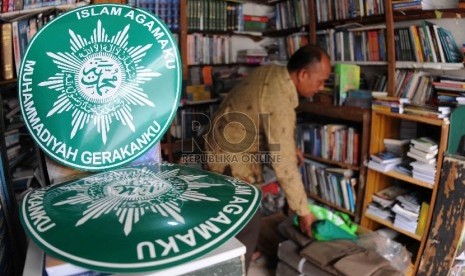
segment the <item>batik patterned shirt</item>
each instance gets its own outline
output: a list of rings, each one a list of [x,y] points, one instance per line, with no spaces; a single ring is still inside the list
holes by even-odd
[[[262,183],[262,162],[252,162],[266,150],[277,178],[288,202],[290,208],[300,215],[305,215],[309,213],[306,195],[297,163],[295,136],[296,115],[295,110],[298,104],[298,93],[285,66],[270,65],[257,68],[244,80],[231,90],[220,106],[214,117],[210,130],[205,136],[206,150],[209,155],[219,157],[207,159],[207,165],[208,169],[222,174],[229,165],[231,171],[231,175],[252,184]]]

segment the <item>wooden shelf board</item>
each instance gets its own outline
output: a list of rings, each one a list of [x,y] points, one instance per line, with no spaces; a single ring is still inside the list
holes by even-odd
[[[340,20],[324,22],[317,22],[316,27],[318,29],[323,29],[334,28],[335,26],[342,25],[353,22],[363,24],[370,24],[383,23],[385,22],[385,18],[384,14],[380,14],[382,15],[377,15],[362,17],[351,18]]]
[[[428,183],[404,174],[394,171],[389,171],[387,172],[379,172],[381,173],[394,178],[407,182],[411,184],[423,187],[429,189],[433,189],[434,185]]]
[[[421,10],[399,11],[393,11],[394,22],[405,21],[419,20],[428,19],[437,19],[437,12],[441,12],[441,19],[450,18],[457,18],[458,16],[465,17],[465,9],[457,8],[450,9],[446,9],[426,10]]]
[[[308,27],[306,26],[299,26],[301,27],[296,27],[287,29],[277,30],[268,30],[263,32],[263,36],[272,37],[280,37],[294,34],[299,33],[306,33],[308,36]]]
[[[340,167],[350,169],[355,171],[359,171],[360,169],[360,167],[358,166],[349,164],[342,162],[331,160],[325,158],[313,156],[313,155],[306,153],[304,153],[304,157],[317,161],[328,164],[336,165]]]
[[[371,109],[364,109],[356,107],[346,106],[324,105],[326,104],[307,102],[301,102],[297,110],[299,112],[305,112],[336,119],[342,119],[348,121],[359,122],[363,122],[363,117],[365,112],[369,112]]]
[[[396,61],[396,68],[403,68],[422,69],[426,69],[447,70],[456,70],[464,68],[464,64],[462,63],[445,63],[423,62],[423,63],[411,61]]]
[[[391,117],[401,119],[412,121],[439,126],[441,126],[444,124],[449,124],[449,122],[445,120],[441,119],[431,118],[423,116],[406,114],[402,114],[385,111],[381,111],[377,110],[375,111],[371,111],[375,114],[377,114]]]
[[[179,108],[184,107],[188,107],[202,105],[219,103],[222,100],[219,98],[215,98],[213,99],[206,100],[192,101],[181,101]]]
[[[336,63],[351,64],[365,66],[385,66],[387,65],[387,61],[334,61],[336,62],[332,62],[332,66],[333,65]]]
[[[219,64],[189,64],[188,67],[201,67],[206,66],[219,67],[223,66],[224,67],[241,66],[247,66],[252,67],[259,66],[262,64],[254,63],[223,63]]]
[[[364,214],[365,217],[376,222],[392,229],[396,231],[412,238],[418,241],[421,241],[421,236],[418,235],[414,233],[409,232],[400,228],[393,226],[395,225],[391,222],[368,214]]]
[[[344,208],[340,207],[333,203],[311,193],[307,192],[307,195],[308,197],[326,205],[332,208],[347,214],[351,216],[355,216],[356,215],[352,212]]]

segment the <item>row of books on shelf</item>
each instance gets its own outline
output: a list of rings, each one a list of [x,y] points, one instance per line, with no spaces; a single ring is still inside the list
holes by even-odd
[[[243,49],[233,52],[233,38],[225,35],[207,35],[199,33],[194,33],[187,36],[188,46],[189,44],[187,61],[189,65],[212,64],[247,63],[245,64],[263,64],[271,60],[286,61],[298,49],[308,43],[308,33],[295,33],[287,36],[270,39],[270,44],[265,48],[261,47],[248,49]]]
[[[452,33],[447,29],[430,22],[423,20],[420,26],[412,25],[408,27],[394,28],[394,35],[396,60],[400,61],[452,63],[463,63],[463,58],[462,51],[458,46]],[[360,24],[350,23],[352,24],[342,25],[332,29],[321,30],[317,32],[318,42],[321,47],[327,51],[332,61],[369,62],[386,61],[387,57],[386,44],[386,24],[368,26],[364,26]]]
[[[405,174],[434,186],[437,170],[436,171],[437,165],[438,143],[429,137],[420,137],[418,138],[401,140],[397,139],[385,138],[384,141],[385,148],[383,151],[376,153],[370,155],[370,159],[367,166],[371,169],[383,172],[394,170],[401,173]]]
[[[243,2],[216,0],[190,0],[187,4],[187,26],[189,31],[227,31],[250,32],[260,32],[280,30],[305,26],[309,23],[308,1],[304,0],[291,0],[281,1],[272,6]]]
[[[414,234],[421,236],[423,235],[425,229],[429,207],[429,203],[423,200],[421,195],[416,190],[409,189],[400,183],[398,184],[394,184],[384,189],[377,192],[372,195],[372,202],[369,203],[366,210],[366,214],[370,215],[392,222],[395,227]]]
[[[458,47],[454,37],[450,31],[431,22],[423,20],[420,26],[412,25],[408,27],[400,28],[396,28],[394,31],[396,58],[399,61],[434,62],[447,63],[463,63],[463,57],[461,49]]]
[[[297,124],[297,140],[300,147],[305,153],[315,157],[319,157],[338,162],[342,162],[348,164],[356,165],[360,162],[358,156],[359,150],[359,132],[354,128],[347,125],[339,124],[328,124],[324,125],[316,123]]]
[[[353,212],[355,211],[356,201],[356,195],[355,188],[357,181],[352,170],[330,167],[326,165],[309,159],[305,159],[304,164],[301,168],[302,177],[305,188],[309,193],[348,211]]]
[[[227,31],[250,32],[262,32],[266,30],[269,22],[269,16],[267,10],[271,10],[271,7],[260,5],[264,7],[264,11],[260,10],[257,14],[257,4],[225,1],[219,0],[191,0],[187,2],[187,27],[189,31]]]
[[[242,3],[214,0],[189,0],[187,3],[187,27],[189,31],[193,30],[212,31],[239,31],[240,27],[243,23],[241,19],[243,16],[243,8]]]
[[[178,30],[180,26],[180,0],[129,0],[128,4],[148,11],[156,15],[172,30]]]
[[[52,13],[47,15],[33,15],[29,18],[11,22],[6,22],[1,24],[1,43],[0,47],[1,58],[0,75],[3,80],[8,80],[12,79],[16,76],[20,66],[21,60],[25,53],[28,44],[36,33],[40,29],[59,14]]]
[[[232,46],[232,38],[228,36],[222,35],[216,35],[208,36],[198,33],[193,34],[189,34],[187,37],[188,49],[187,62],[189,65],[206,64],[226,64],[236,62],[231,52]]]
[[[386,47],[385,25],[364,27],[359,24],[354,24],[355,27],[348,28],[342,27],[335,29],[329,29],[317,31],[318,42],[319,46],[326,50],[330,57],[331,61],[370,62],[386,61],[387,56]]]
[[[304,32],[295,33],[284,37],[277,37],[274,39],[275,43],[272,43],[266,47],[268,50],[269,54],[268,56],[270,60],[277,60],[287,62],[294,52],[298,50],[299,48],[308,44],[308,33]]]
[[[396,70],[395,81],[396,85],[395,88],[395,92],[394,97],[405,98],[416,104],[427,104],[431,103],[432,98],[434,94],[433,91],[433,85],[434,77],[428,73],[424,71],[416,70]]]
[[[1,5],[1,12],[3,13],[24,10],[28,10],[40,8],[44,7],[48,7],[64,5],[71,5],[82,1],[78,0],[23,0],[19,1],[11,0],[2,0]]]
[[[376,15],[384,14],[384,0],[357,0],[353,1],[333,0],[325,0],[323,1],[315,1],[317,22],[323,22],[353,18]]]
[[[292,28],[301,27],[309,24],[308,1],[304,0],[287,0],[276,3],[274,8],[274,12],[270,19],[270,23],[267,31],[278,30],[283,30]]]

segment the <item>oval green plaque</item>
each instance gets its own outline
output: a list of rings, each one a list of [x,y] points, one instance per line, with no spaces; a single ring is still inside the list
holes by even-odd
[[[129,6],[107,4],[82,7],[64,14],[48,24],[39,31],[30,43],[23,59],[19,76],[19,99],[26,126],[39,146],[51,157],[64,165],[77,169],[99,171],[117,167],[134,160],[156,144],[169,127],[178,106],[181,88],[181,66],[177,44],[169,30],[162,21],[152,14]]]
[[[236,179],[188,167],[169,164],[145,164],[99,173],[77,180],[36,190],[27,194],[21,202],[20,215],[21,221],[28,235],[47,253],[74,264],[94,270],[116,273],[121,272],[146,272],[171,267],[197,258],[211,251],[237,234],[256,212],[260,202],[261,192],[253,186]]]

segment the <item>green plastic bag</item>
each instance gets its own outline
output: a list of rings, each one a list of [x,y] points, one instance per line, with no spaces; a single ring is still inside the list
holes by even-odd
[[[357,238],[356,232],[358,228],[357,224],[352,223],[349,216],[347,214],[340,212],[333,212],[320,206],[312,204],[309,204],[309,208],[312,213],[318,220],[312,226],[312,232],[313,238],[319,241],[327,241],[339,239],[348,239],[353,240]],[[294,222],[298,227],[298,218],[296,215]]]

